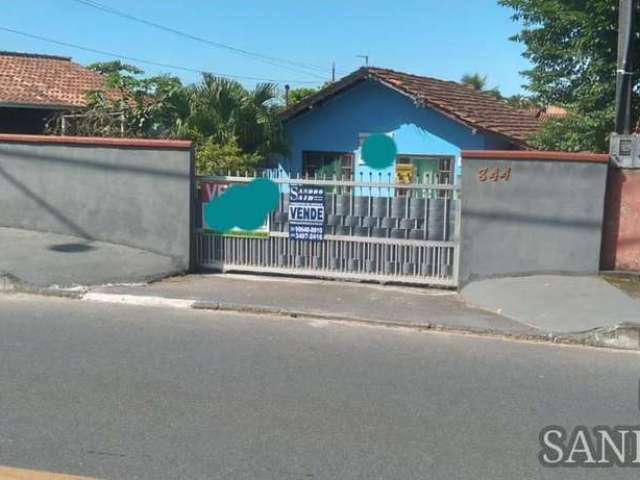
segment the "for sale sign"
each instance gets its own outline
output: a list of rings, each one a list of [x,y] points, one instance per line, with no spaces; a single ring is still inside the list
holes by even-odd
[[[253,230],[245,230],[237,227],[224,231],[217,231],[211,228],[207,223],[205,216],[206,207],[208,203],[223,195],[227,189],[231,187],[233,183],[223,180],[213,180],[200,183],[200,198],[202,205],[202,223],[203,229],[227,236],[258,237],[267,237],[269,234],[269,216],[263,225]]]
[[[322,241],[324,238],[324,221],[325,217],[324,204],[324,190],[320,187],[313,187],[297,185],[290,186],[289,201],[289,238],[294,240],[317,241]]]

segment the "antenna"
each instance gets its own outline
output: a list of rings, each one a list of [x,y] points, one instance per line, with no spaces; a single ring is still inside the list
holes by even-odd
[[[364,59],[365,63],[365,66],[369,66],[369,55],[356,55],[356,57]]]

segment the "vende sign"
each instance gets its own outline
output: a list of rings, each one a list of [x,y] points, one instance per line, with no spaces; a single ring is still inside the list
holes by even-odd
[[[206,221],[205,212],[207,204],[214,199],[220,197],[233,183],[223,180],[213,181],[208,181],[200,183],[200,198],[202,205],[202,227],[206,230],[211,230]],[[268,216],[265,222],[261,227],[251,230],[245,230],[235,227],[230,230],[223,232],[217,232],[225,235],[234,236],[251,236],[264,237],[268,236],[269,230],[269,220]]]
[[[201,190],[200,194],[202,203],[207,203],[213,198],[219,197],[230,185],[228,182],[220,181],[210,181],[208,182],[201,183]]]
[[[290,205],[289,212],[289,216],[291,221],[297,221],[301,222],[308,221],[312,223],[320,222],[324,222],[324,207],[322,206],[311,205],[307,206],[298,206]]]
[[[324,237],[324,190],[320,187],[315,187],[292,185],[290,188],[289,200],[290,198],[289,213],[289,238],[294,240],[317,241],[322,241]]]

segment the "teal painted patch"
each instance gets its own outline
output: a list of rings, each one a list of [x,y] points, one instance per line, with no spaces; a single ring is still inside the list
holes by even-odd
[[[393,138],[383,134],[374,134],[367,137],[363,143],[361,157],[366,165],[373,169],[382,169],[387,168],[394,163],[397,152],[397,147]]]
[[[237,184],[226,189],[223,194],[216,198],[211,199],[205,207],[204,217],[207,225],[210,229],[220,232],[226,232],[236,228],[244,230],[253,230],[258,229],[264,225],[270,212],[277,208],[279,204],[279,187],[270,179],[258,178],[246,184]]]

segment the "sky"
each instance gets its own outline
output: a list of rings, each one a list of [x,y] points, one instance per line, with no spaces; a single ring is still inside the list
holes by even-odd
[[[128,57],[160,63],[166,66],[148,65],[140,61],[128,60],[144,69],[147,74],[172,73],[188,83],[198,80],[199,71],[272,80],[295,87],[320,85],[330,79],[332,62],[336,63],[338,78],[360,67],[366,61],[358,55],[368,55],[371,65],[450,80],[459,80],[463,74],[477,72],[487,76],[489,87],[498,86],[505,95],[526,93],[521,86],[526,82],[519,73],[530,66],[522,56],[522,45],[509,41],[509,37],[519,31],[519,25],[511,20],[511,10],[497,5],[497,0],[208,0],[89,0],[122,12],[232,48],[218,47],[190,39],[93,8],[77,0],[0,0],[0,26],[53,40]],[[68,56],[83,64],[115,59],[109,55],[86,51],[0,30],[0,50],[40,53]],[[239,78],[248,87],[253,87],[259,80]]]

